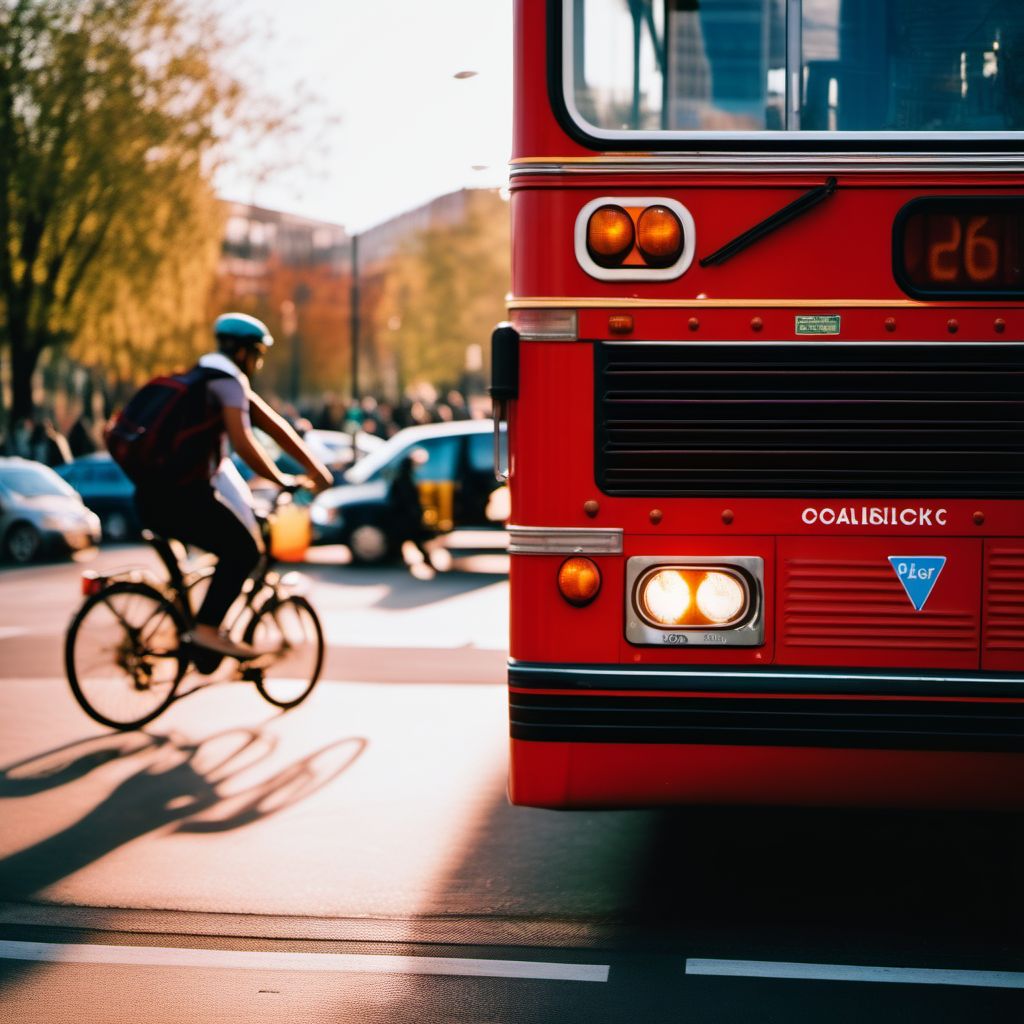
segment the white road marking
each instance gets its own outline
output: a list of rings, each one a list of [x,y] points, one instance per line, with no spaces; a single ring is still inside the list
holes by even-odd
[[[1024,988],[1024,973],[1019,972],[913,968],[736,960],[702,959],[689,959],[686,963],[686,974],[696,975],[860,982],[966,986],[997,988]]]
[[[35,962],[195,968],[224,968],[229,969],[466,976],[590,982],[607,982],[610,968],[606,965],[414,956],[248,951],[107,945],[0,941],[0,958]]]

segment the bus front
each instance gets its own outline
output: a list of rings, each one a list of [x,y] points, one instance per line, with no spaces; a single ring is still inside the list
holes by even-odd
[[[495,332],[495,391],[509,425],[511,494],[510,797],[515,803],[556,808],[707,802],[989,807],[1024,803],[1024,4],[865,0],[516,0],[515,133],[512,168],[513,280],[509,324]]]

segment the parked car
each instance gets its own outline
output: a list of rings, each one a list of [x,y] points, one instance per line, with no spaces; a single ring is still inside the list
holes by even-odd
[[[341,483],[344,473],[355,461],[387,443],[384,439],[361,431],[356,433],[354,449],[352,436],[346,432],[314,429],[306,432],[303,439],[312,452],[330,471],[336,483]],[[306,472],[304,467],[281,449],[269,436],[260,431],[256,431],[256,436],[281,472],[289,474],[301,474]],[[257,489],[262,489],[260,481],[254,481],[254,473],[236,454],[232,454],[232,459],[245,480]]]
[[[141,529],[134,502],[134,485],[108,453],[98,452],[80,458],[56,468],[56,472],[78,492],[86,506],[100,517],[104,539],[111,541],[122,541],[137,537]]]
[[[418,489],[424,527],[437,535],[460,529],[500,528],[501,524],[487,518],[491,495],[498,487],[493,464],[493,422],[470,420],[405,428],[346,471],[341,484],[323,492],[314,499],[311,510],[315,544],[345,543],[357,563],[377,563],[395,558],[400,553],[401,537],[389,502],[390,490],[403,461],[415,452],[413,475]],[[502,459],[505,445],[502,427]]]
[[[6,558],[23,565],[48,552],[68,553],[98,544],[101,534],[100,521],[96,514],[86,508],[78,494],[50,468],[40,463],[16,457],[0,457],[0,549]]]

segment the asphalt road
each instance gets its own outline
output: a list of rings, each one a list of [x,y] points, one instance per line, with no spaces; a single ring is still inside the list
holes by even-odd
[[[399,569],[363,571],[328,563],[306,567],[329,642],[325,679],[303,707],[280,715],[245,684],[219,681],[181,700],[144,732],[116,736],[94,725],[71,699],[61,668],[62,633],[78,601],[78,564],[60,563],[0,573],[0,1021],[344,1020],[349,1021],[1019,1021],[1024,1019],[1024,864],[1018,820],[994,815],[727,809],[557,813],[509,807],[505,799],[504,641],[508,585],[491,558],[422,581]],[[152,564],[142,548],[106,550],[95,565]]]

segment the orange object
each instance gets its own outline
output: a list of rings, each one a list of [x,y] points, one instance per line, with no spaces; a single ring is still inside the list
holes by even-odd
[[[622,207],[611,205],[599,207],[590,217],[587,228],[587,246],[593,258],[604,265],[611,265],[618,262],[627,255],[633,246],[635,233],[632,219]]]
[[[677,215],[665,206],[656,205],[646,208],[639,216],[637,228],[637,243],[641,253],[650,265],[670,265],[678,259],[683,247],[683,232],[681,223]]]
[[[302,561],[312,541],[312,530],[309,509],[295,504],[290,504],[278,508],[273,514],[270,521],[270,548],[272,557],[276,560],[286,562]]]
[[[580,557],[572,557],[562,563],[558,573],[558,587],[561,594],[569,603],[579,606],[587,605],[596,597],[601,585],[601,575],[597,566],[591,559]]]

